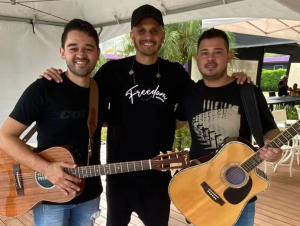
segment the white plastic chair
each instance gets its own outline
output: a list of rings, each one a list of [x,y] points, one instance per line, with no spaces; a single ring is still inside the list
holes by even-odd
[[[295,151],[295,155],[297,156],[297,164],[300,165],[300,156],[299,158],[300,154],[300,135],[296,135],[296,138],[294,139],[295,143],[294,147]]]
[[[272,111],[273,116],[275,121],[277,124],[282,124],[280,123],[286,124],[287,119],[286,110],[284,109],[282,110],[278,110]]]
[[[298,116],[298,119],[300,119],[300,108],[296,108]]]

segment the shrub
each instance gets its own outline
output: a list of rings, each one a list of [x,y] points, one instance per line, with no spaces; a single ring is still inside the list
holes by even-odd
[[[286,69],[268,70],[263,69],[262,71],[261,80],[261,90],[264,91],[278,91],[278,83],[280,80],[281,76],[286,75]]]

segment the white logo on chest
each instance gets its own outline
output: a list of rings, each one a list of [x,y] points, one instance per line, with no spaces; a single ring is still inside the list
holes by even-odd
[[[137,85],[135,85],[127,91],[125,95],[126,97],[129,96],[129,100],[130,98],[132,105],[134,102],[133,97],[136,95],[140,98],[142,99],[143,97],[148,98],[157,99],[163,102],[168,99],[165,93],[161,92],[158,91],[159,87],[159,85],[157,86],[155,90],[149,90],[151,89],[145,90],[146,89],[141,90],[135,89],[139,86]]]

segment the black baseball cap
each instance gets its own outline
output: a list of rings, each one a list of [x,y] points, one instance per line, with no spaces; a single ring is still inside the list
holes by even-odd
[[[147,4],[143,5],[133,11],[131,19],[131,29],[139,23],[141,19],[145,18],[146,17],[150,17],[155,19],[163,26],[164,26],[163,19],[161,11],[150,5]]]

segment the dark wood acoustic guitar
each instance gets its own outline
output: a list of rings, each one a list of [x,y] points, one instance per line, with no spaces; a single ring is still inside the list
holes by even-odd
[[[75,194],[63,195],[61,191],[45,178],[45,176],[26,167],[16,162],[2,151],[0,149],[0,216],[13,217],[23,214],[42,201],[47,201],[61,203],[68,202],[81,193]],[[181,152],[168,152],[168,154],[161,154],[152,159],[146,160],[98,165],[82,166],[72,169],[67,168],[63,170],[69,174],[83,179],[78,185],[83,191],[84,183],[84,178],[95,177],[103,175],[117,174],[137,171],[150,170],[157,170],[164,171],[168,170],[188,167],[190,163],[189,154],[186,150]],[[76,162],[72,153],[74,150],[62,147],[53,147],[36,154],[42,158],[50,162],[64,162],[73,164]]]
[[[169,185],[169,194],[171,199],[180,212],[192,223],[196,226],[231,226],[235,224],[248,201],[259,193],[267,189],[269,186],[265,173],[256,167],[263,161],[259,156],[260,150],[257,151],[250,143],[240,138],[229,138],[216,155],[212,156],[209,160],[205,162],[199,159],[200,163],[191,163],[192,166],[177,173],[172,179]],[[297,122],[273,139],[268,146],[276,148],[281,147],[289,141],[300,132],[300,124],[298,120]]]

